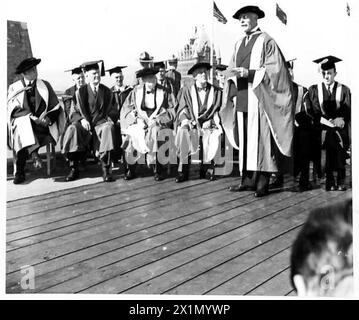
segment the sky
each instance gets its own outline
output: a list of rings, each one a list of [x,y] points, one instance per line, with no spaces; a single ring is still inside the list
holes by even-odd
[[[138,58],[141,52],[147,51],[158,60],[167,59],[178,52],[187,42],[196,25],[205,25],[206,29],[210,29],[211,20],[210,9],[211,1],[195,0],[156,0],[152,1],[138,0],[103,0],[99,1],[89,0],[64,0],[60,1],[26,0],[7,0],[6,19],[26,22],[34,56],[43,59],[38,67],[39,75],[50,82],[59,91],[72,84],[70,74],[65,74],[64,70],[71,69],[86,61],[104,59],[106,69],[119,65],[129,65],[128,70],[124,69],[124,74],[129,82],[135,70],[139,68]],[[108,84],[107,76],[103,81]]]
[[[86,61],[104,59],[106,69],[118,65],[129,65],[124,71],[125,81],[132,83],[134,76],[134,72],[139,66],[137,59],[142,51],[148,51],[157,60],[168,59],[172,54],[176,54],[185,45],[192,34],[194,27],[204,25],[210,38],[214,40],[214,47],[221,52],[222,62],[227,64],[232,53],[234,42],[240,36],[239,22],[231,17],[239,7],[250,4],[257,5],[265,11],[267,17],[259,20],[260,27],[271,35],[278,43],[287,59],[296,58],[295,67],[295,77],[297,82],[307,86],[320,80],[317,67],[311,60],[331,54],[344,59],[343,63],[338,64],[338,80],[350,85],[353,71],[349,66],[353,33],[344,31],[356,29],[353,26],[356,17],[348,17],[346,10],[347,0],[282,0],[278,1],[268,0],[256,1],[216,0],[216,4],[229,22],[224,25],[212,17],[212,0],[134,0],[130,1],[124,0],[68,0],[58,1],[32,0],[6,0],[6,19],[27,22],[34,57],[43,59],[38,68],[40,76],[51,82],[55,90],[63,90],[72,84],[70,74],[63,72]],[[289,21],[286,27],[275,15],[275,6],[276,2],[286,12]],[[356,0],[349,1],[352,12],[356,13],[359,8]],[[111,86],[111,79],[107,75],[102,81]]]

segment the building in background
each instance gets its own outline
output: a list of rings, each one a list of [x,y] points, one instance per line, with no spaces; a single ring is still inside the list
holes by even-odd
[[[15,74],[16,67],[20,62],[26,58],[32,57],[32,52],[30,40],[28,31],[27,27],[27,23],[24,22],[12,21],[7,20],[7,25],[7,86],[19,79],[18,78],[18,75]]]
[[[205,30],[204,26],[201,26],[199,30],[198,26],[194,28],[194,34],[190,37],[188,42],[178,54],[178,64],[177,71],[181,72],[182,80],[182,85],[188,85],[193,82],[193,78],[191,75],[187,75],[188,70],[196,63],[201,62],[206,62],[211,63],[210,54],[211,56],[211,43],[210,39]],[[221,63],[220,58],[221,57],[217,57],[215,49],[213,52],[213,65],[214,67],[211,72],[214,72],[216,65]]]

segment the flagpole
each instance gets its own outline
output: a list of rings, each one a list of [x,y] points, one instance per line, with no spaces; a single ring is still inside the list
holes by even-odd
[[[214,83],[214,68],[213,70],[214,54],[214,17],[213,13],[214,7],[214,2],[212,2],[211,20],[212,21],[211,26],[211,39],[210,56],[210,64],[212,67],[210,70],[210,80],[213,85]]]

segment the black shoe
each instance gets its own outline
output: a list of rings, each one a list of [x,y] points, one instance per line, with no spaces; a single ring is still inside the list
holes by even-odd
[[[130,180],[134,178],[135,178],[135,173],[131,170],[127,170],[124,176],[124,180]]]
[[[263,197],[268,195],[270,193],[267,191],[257,191],[254,193],[254,197]]]
[[[72,168],[71,168],[70,172],[67,177],[66,175],[65,181],[70,182],[68,181],[73,181],[79,178],[79,173],[78,169]]]
[[[155,173],[154,178],[155,181],[159,181],[164,180],[164,178],[162,174],[160,173]]]
[[[336,191],[337,189],[338,188],[334,185],[326,185],[326,191]]]
[[[346,191],[347,189],[345,185],[339,185],[337,189],[339,191]]]
[[[104,173],[103,176],[103,181],[106,182],[111,182],[115,181],[115,179],[111,174],[107,172],[108,173]]]
[[[188,180],[188,176],[185,174],[181,172],[178,172],[178,174],[175,179],[176,184],[177,183],[180,183],[185,181]]]
[[[230,186],[229,189],[230,191],[235,192],[249,191],[253,191],[253,188],[247,186],[241,185],[232,185],[234,186]]]
[[[25,173],[21,173],[17,172],[16,171],[13,182],[15,184],[19,184],[25,181]]]

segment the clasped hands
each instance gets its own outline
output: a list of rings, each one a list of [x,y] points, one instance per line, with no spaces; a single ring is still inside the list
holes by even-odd
[[[30,115],[30,117],[37,125],[41,125],[42,126],[47,127],[51,125],[51,123],[50,119],[46,116],[42,118],[37,117],[33,115]]]

